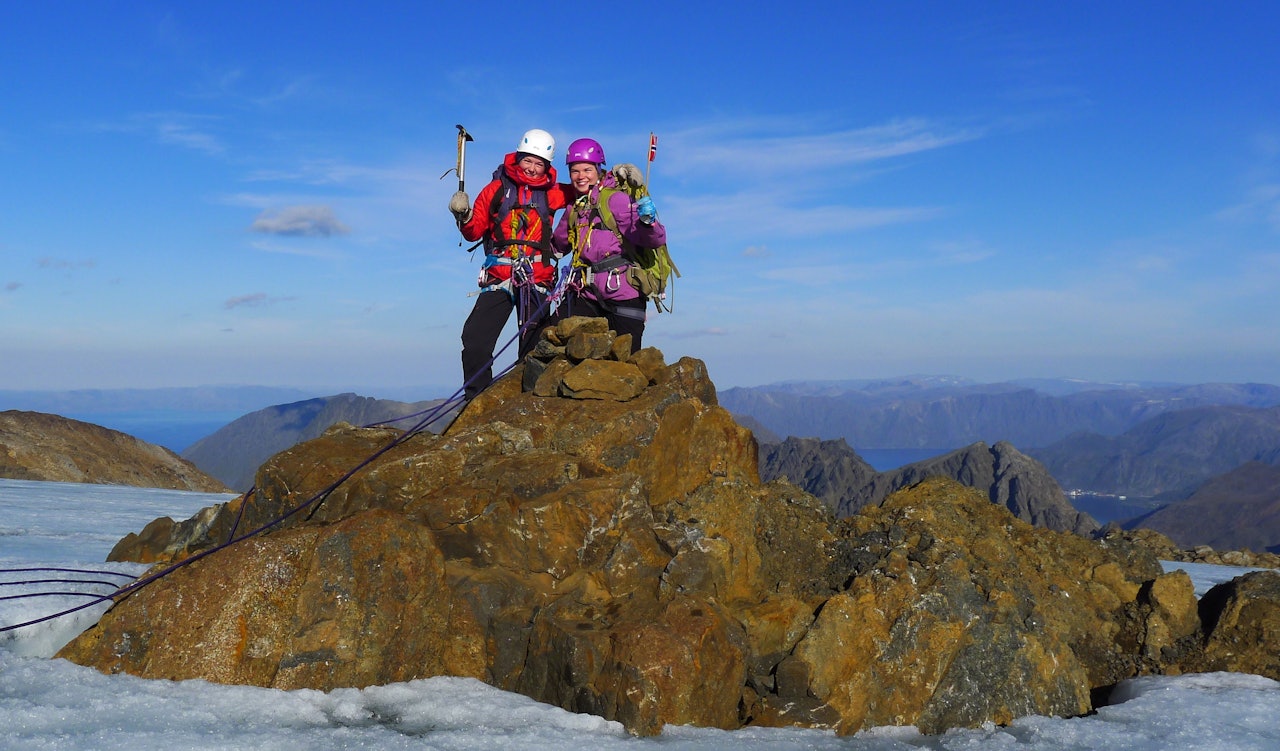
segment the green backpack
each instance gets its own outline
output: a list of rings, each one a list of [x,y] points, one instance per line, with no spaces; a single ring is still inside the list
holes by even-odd
[[[618,229],[616,220],[608,206],[608,197],[614,192],[624,192],[634,201],[649,194],[644,186],[633,188],[628,184],[625,188],[607,189],[601,191],[597,206],[603,224],[619,238],[623,248],[623,254],[629,261],[626,277],[633,287],[654,303],[657,312],[672,312],[672,306],[666,295],[669,286],[674,287],[672,276],[681,277],[680,273],[671,258],[666,244],[653,248],[644,248],[636,246],[622,236]]]

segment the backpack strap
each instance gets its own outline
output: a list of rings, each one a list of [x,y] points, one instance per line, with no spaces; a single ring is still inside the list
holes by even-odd
[[[573,253],[573,266],[584,267],[589,266],[581,258],[582,245],[589,236],[590,231],[598,226],[608,230],[617,238],[622,251],[620,255],[607,258],[591,267],[592,271],[605,271],[631,262],[634,257],[633,244],[623,236],[618,227],[616,219],[608,205],[608,201],[611,196],[622,191],[614,188],[593,188],[591,192],[579,199],[588,201],[588,216],[580,218],[581,208],[575,205],[571,208],[573,221],[569,224],[569,243]],[[586,237],[578,234],[586,231]],[[599,218],[599,225],[594,221]],[[612,264],[605,267],[601,264]]]
[[[596,206],[599,215],[603,226],[611,231],[620,241],[624,256],[630,256],[633,247],[632,243],[623,236],[618,227],[616,218],[608,204],[608,199],[613,195],[622,191],[610,188],[605,188],[600,191]]]

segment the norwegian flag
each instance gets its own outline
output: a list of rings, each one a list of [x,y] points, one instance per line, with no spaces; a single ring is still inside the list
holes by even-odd
[[[651,132],[648,153],[648,163],[655,160],[657,148],[657,138],[655,134]]]

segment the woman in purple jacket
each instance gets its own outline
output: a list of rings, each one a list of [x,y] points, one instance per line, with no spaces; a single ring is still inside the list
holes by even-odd
[[[641,348],[646,315],[646,297],[632,285],[626,272],[630,265],[626,250],[631,247],[654,248],[666,243],[665,227],[657,220],[656,208],[648,195],[635,202],[625,191],[612,188],[612,180],[604,180],[605,155],[602,146],[593,139],[583,138],[571,143],[566,154],[570,182],[575,192],[554,231],[552,245],[558,255],[571,257],[573,275],[557,313],[557,318],[579,315],[607,318],[611,329],[620,335],[631,334],[633,353]],[[607,225],[610,214],[617,231]]]

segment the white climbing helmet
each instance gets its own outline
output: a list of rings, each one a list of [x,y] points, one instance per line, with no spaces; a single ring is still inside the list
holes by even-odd
[[[555,140],[547,131],[539,129],[531,129],[522,136],[515,150],[520,153],[535,155],[551,162],[554,156],[555,148]]]

